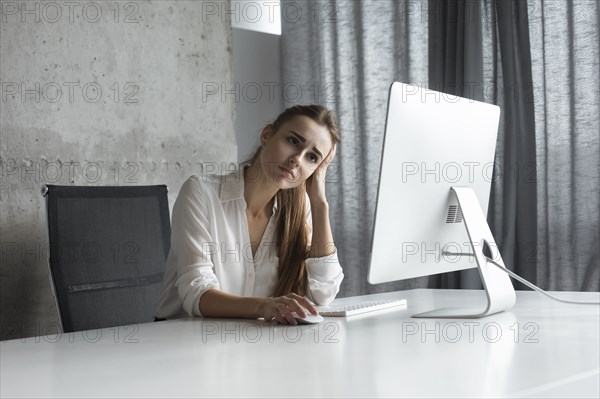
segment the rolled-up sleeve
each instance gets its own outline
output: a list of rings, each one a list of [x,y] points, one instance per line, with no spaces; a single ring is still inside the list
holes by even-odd
[[[189,178],[182,187],[173,209],[172,224],[171,255],[176,265],[176,276],[175,285],[184,310],[190,316],[202,316],[199,307],[200,297],[210,288],[220,289],[219,282],[214,272],[214,266],[209,253],[210,245],[213,241],[210,232],[210,222],[208,218],[209,212],[200,184],[195,178]]]
[[[333,254],[317,258],[309,258],[305,261],[307,270],[308,280],[309,298],[314,301],[317,305],[327,305],[333,301],[339,291],[344,275],[337,256],[337,248]]]

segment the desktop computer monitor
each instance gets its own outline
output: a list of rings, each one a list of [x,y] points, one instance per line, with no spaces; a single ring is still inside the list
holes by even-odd
[[[486,220],[491,184],[494,173],[494,159],[500,111],[498,106],[484,103],[394,81],[390,88],[370,258],[368,278],[369,283],[375,284],[478,267],[488,303],[476,304],[469,309],[447,308],[419,314],[413,317],[453,317],[470,318],[481,317],[508,309],[515,304],[515,292],[508,275],[487,261],[491,259],[503,267],[503,262]]]

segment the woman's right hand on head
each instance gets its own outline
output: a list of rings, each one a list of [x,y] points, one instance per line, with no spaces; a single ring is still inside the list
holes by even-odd
[[[318,315],[318,312],[308,299],[295,293],[291,293],[286,295],[273,298],[268,298],[262,308],[262,312],[264,319],[268,322],[274,319],[283,324],[290,324],[295,325],[297,322],[291,312],[296,312],[299,317],[305,317],[307,314],[306,309],[313,315]]]

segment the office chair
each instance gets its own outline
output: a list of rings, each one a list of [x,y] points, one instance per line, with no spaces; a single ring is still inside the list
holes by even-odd
[[[166,260],[170,247],[170,220],[166,185],[146,186],[109,186],[97,187],[44,185],[41,189],[46,201],[49,241],[49,274],[63,332],[69,332],[126,325],[153,321],[153,312],[161,290]]]

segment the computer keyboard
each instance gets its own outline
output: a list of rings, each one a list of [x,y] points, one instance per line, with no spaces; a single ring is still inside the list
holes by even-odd
[[[355,304],[335,306],[318,306],[316,307],[320,315],[328,317],[332,316],[339,317],[345,317],[395,307],[406,308],[407,304],[407,299],[395,299],[393,300],[367,301]]]

